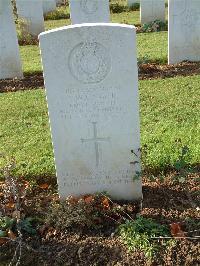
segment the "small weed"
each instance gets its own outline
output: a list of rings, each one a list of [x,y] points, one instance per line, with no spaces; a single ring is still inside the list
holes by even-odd
[[[167,226],[158,224],[151,219],[148,219],[141,216],[140,216],[136,218],[138,219],[133,220],[129,220],[125,223],[119,226],[119,233],[124,242],[128,247],[129,250],[134,250],[139,249],[144,252],[145,256],[150,259],[153,258],[156,253],[159,249],[159,246],[153,238],[165,237],[170,235],[170,232]]]
[[[188,179],[189,174],[194,173],[194,169],[187,163],[186,158],[188,155],[190,150],[189,149],[187,146],[182,146],[181,149],[178,159],[174,164],[174,167],[176,171],[176,175],[173,176],[173,179],[178,182],[180,183],[184,183],[187,182],[187,177]]]

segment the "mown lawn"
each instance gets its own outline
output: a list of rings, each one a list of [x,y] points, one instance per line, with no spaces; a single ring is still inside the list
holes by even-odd
[[[152,62],[166,63],[167,61],[167,32],[156,32],[154,33],[143,33],[137,34],[137,36],[138,58],[139,62]],[[23,69],[25,73],[29,73],[40,72],[42,71],[40,53],[39,47],[35,45],[28,45],[26,46],[21,46],[20,49],[21,56],[23,64]]]
[[[200,149],[199,137],[200,131],[199,115],[200,81],[200,76],[194,76],[192,77],[179,77],[161,80],[152,80],[140,81],[141,133],[142,146],[147,145],[147,154],[143,161],[146,167],[157,168],[161,171],[168,166],[172,167],[177,159],[181,148],[185,145],[190,149],[186,159],[188,163],[195,164],[199,163],[200,157],[199,151]],[[44,90],[39,89],[34,91],[28,91],[12,93],[4,93],[0,94],[0,151],[10,157],[13,156],[17,162],[17,175],[32,176],[51,175],[55,174],[52,148],[49,129],[47,109]]]

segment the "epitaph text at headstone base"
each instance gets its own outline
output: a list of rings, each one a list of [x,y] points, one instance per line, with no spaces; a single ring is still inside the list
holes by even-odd
[[[16,78],[14,77],[22,78],[23,76],[21,62],[19,52],[19,45],[18,45],[16,29],[13,16],[11,2],[10,0],[2,0],[4,1],[0,1],[0,79],[11,78]]]
[[[142,195],[140,178],[134,181],[133,177],[140,171],[140,141],[139,124],[138,81],[136,55],[136,38],[135,27],[126,25],[97,23],[98,24],[84,24],[65,27],[45,33],[40,35],[40,42],[50,121],[60,196],[64,198],[70,195],[78,195],[106,191],[115,199],[140,199]]]
[[[147,24],[156,20],[166,21],[165,20],[165,0],[140,0],[140,16],[141,24]]]
[[[70,0],[70,15],[72,24],[87,23],[106,22],[110,22],[110,21],[109,0]]]
[[[200,61],[200,1],[194,0],[169,0],[168,21],[168,60],[169,64],[173,64],[178,63],[185,60],[192,61]]]
[[[22,19],[24,26],[24,27],[27,32],[28,33],[34,36],[38,36],[40,33],[44,31],[44,27],[43,8],[43,0],[16,0],[17,12],[20,19]]]

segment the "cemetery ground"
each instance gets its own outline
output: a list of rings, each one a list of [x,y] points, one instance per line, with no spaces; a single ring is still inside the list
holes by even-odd
[[[19,265],[181,265],[199,265],[199,232],[200,228],[199,211],[199,172],[200,168],[199,119],[200,79],[199,63],[184,62],[173,66],[167,66],[167,31],[137,34],[139,66],[140,116],[141,122],[141,151],[142,155],[143,203],[141,209],[137,203],[119,202],[113,202],[105,192],[95,195],[87,195],[81,198],[71,197],[64,204],[59,203],[58,198],[53,155],[46,103],[38,45],[22,45],[20,48],[25,76],[25,80],[0,80],[0,87],[0,151],[2,155],[1,163],[0,202],[0,208],[7,218],[0,219],[0,265],[15,265],[20,258]],[[112,14],[113,21],[122,23],[139,24],[139,16],[138,11],[127,11]],[[67,12],[61,8],[59,12],[49,15],[45,23],[47,29],[58,27],[66,24]]]

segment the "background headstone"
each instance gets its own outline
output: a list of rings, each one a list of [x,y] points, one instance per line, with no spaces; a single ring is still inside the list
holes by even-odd
[[[56,0],[42,0],[43,2],[43,13],[46,14],[55,10],[56,10]]]
[[[141,24],[149,23],[153,21],[158,20],[165,21],[165,0],[140,0],[140,16]]]
[[[173,64],[178,63],[185,60],[194,61],[200,61],[200,1],[194,0],[169,0],[168,21],[168,60],[169,64]]]
[[[104,23],[96,24],[91,23],[60,28],[40,35],[40,43],[49,113],[60,196],[64,198],[70,195],[78,195],[106,191],[115,199],[141,199],[142,195],[140,178],[134,181],[133,177],[140,171],[140,149],[138,82],[136,47],[136,34],[135,27],[126,25]]]
[[[70,0],[70,15],[72,24],[88,23],[103,22],[109,22],[110,20],[109,1],[110,0]]]
[[[11,78],[16,78],[14,77],[22,78],[23,76],[22,69],[19,52],[19,47],[17,39],[16,29],[12,12],[11,0],[2,0],[4,1],[0,1],[0,79]]]
[[[38,36],[39,34],[40,33],[44,31],[44,27],[43,8],[43,1],[39,0],[28,0],[30,1],[24,0],[17,0],[16,3],[18,16],[25,21],[26,24],[27,22],[27,26],[26,28],[27,32],[34,36]]]

